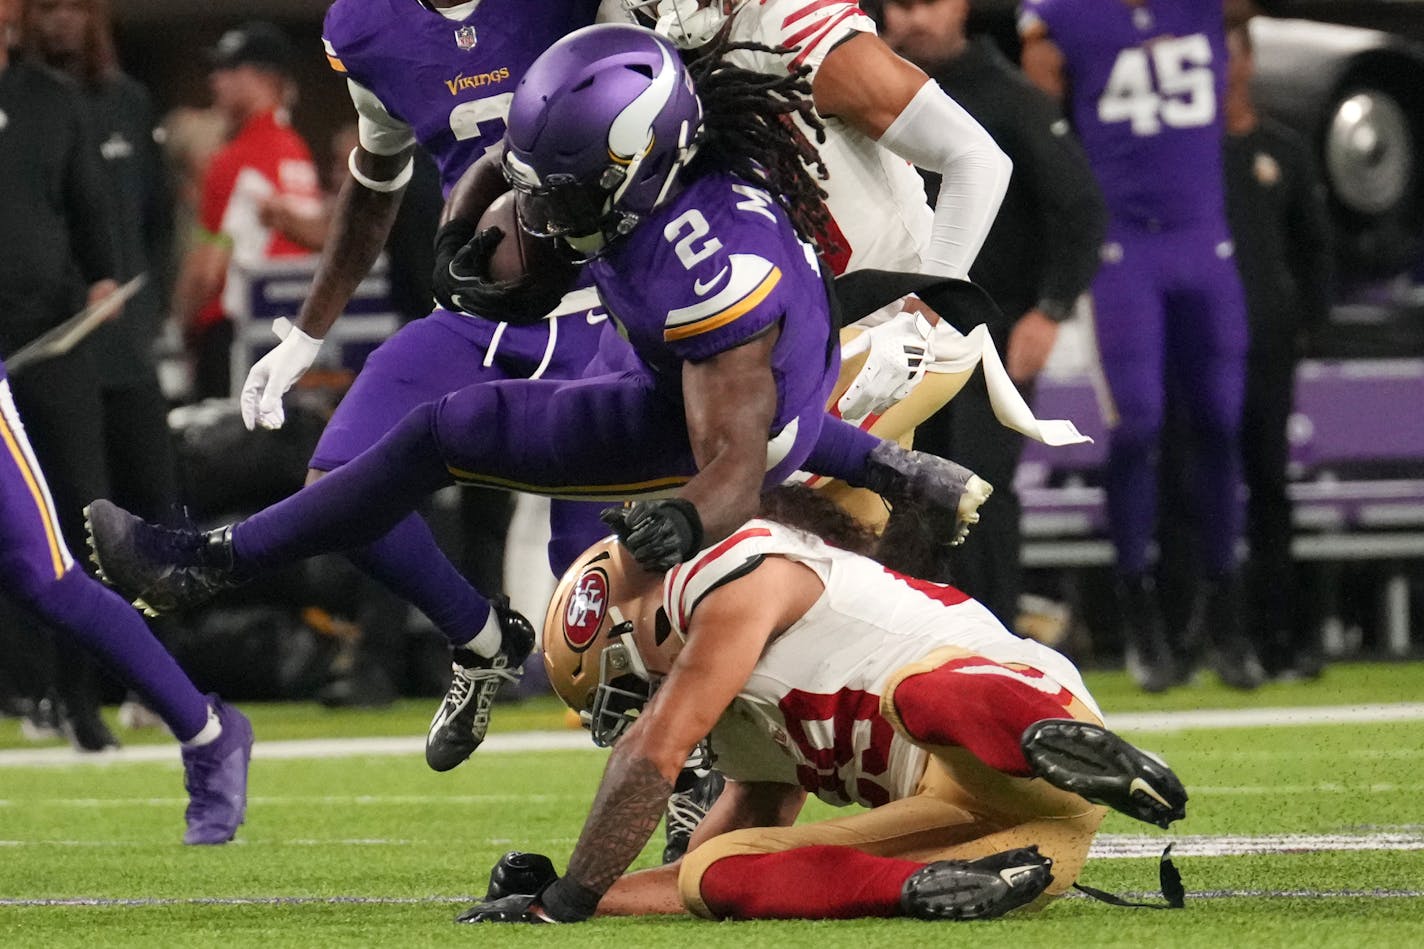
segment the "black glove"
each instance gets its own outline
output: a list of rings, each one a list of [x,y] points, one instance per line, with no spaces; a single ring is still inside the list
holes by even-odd
[[[538,923],[552,922],[532,910],[537,897],[532,894],[515,894],[498,899],[483,901],[472,906],[457,916],[455,922],[460,923]]]
[[[599,894],[568,879],[556,877],[545,885],[538,894],[516,894],[493,900],[486,900],[471,907],[455,918],[461,923],[569,923],[587,920],[594,915],[600,898]]]
[[[622,543],[643,568],[654,573],[662,573],[685,561],[703,546],[703,528],[697,510],[691,502],[679,497],[649,502],[636,502],[628,507],[604,509],[599,517],[614,530]]]
[[[500,282],[489,279],[489,261],[494,249],[505,236],[499,227],[489,227],[477,232],[474,226],[461,219],[451,219],[437,231],[435,246],[435,267],[431,285],[437,302],[446,309],[488,319],[522,325],[538,322],[554,308],[562,294],[554,295],[548,289],[540,290],[528,276],[514,281]]]
[[[558,875],[550,859],[540,854],[512,851],[502,856],[491,871],[485,901],[488,902],[519,894],[537,894],[554,881]]]

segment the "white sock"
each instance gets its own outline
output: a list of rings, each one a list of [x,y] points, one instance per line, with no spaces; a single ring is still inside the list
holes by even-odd
[[[502,644],[502,631],[495,611],[492,607],[484,625],[477,635],[465,643],[459,644],[460,648],[466,648],[471,650],[481,657],[490,658],[497,654]]]
[[[181,743],[183,747],[193,748],[208,745],[217,739],[222,734],[222,725],[215,710],[209,705],[207,723],[194,737]]]

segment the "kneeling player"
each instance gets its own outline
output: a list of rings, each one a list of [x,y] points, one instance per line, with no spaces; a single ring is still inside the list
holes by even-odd
[[[491,897],[460,916],[461,921],[572,921],[605,915],[689,912],[708,918],[829,918],[902,915],[956,919],[987,918],[1068,889],[1080,872],[1106,806],[1163,827],[1184,816],[1187,793],[1170,768],[1103,728],[1101,714],[1073,665],[1054,650],[1010,634],[982,605],[950,586],[920,581],[851,550],[868,548],[868,538],[828,504],[801,491],[783,489],[772,494],[778,520],[759,518],[659,579],[640,571],[614,539],[591,548],[564,577],[546,618],[543,647],[553,687],[588,721],[597,742],[618,742],[565,876],[525,872],[524,884],[511,883],[508,857],[498,869]],[[680,864],[623,875],[649,839],[687,754],[707,735],[719,769],[729,781]],[[792,827],[808,792],[836,805],[861,804],[869,812]]]

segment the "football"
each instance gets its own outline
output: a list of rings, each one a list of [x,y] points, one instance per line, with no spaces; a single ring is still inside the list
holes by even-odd
[[[554,239],[538,238],[523,230],[517,220],[514,191],[509,191],[497,198],[481,216],[478,225],[480,231],[492,226],[500,229],[503,235],[491,254],[489,262],[489,278],[499,282],[511,282],[528,275],[551,293],[557,291],[560,296],[570,286],[577,268],[560,254]]]

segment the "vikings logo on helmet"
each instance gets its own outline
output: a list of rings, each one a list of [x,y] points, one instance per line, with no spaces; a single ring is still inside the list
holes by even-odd
[[[626,234],[665,200],[678,174],[695,153],[703,113],[690,77],[675,49],[655,32],[628,24],[597,24],[571,33],[546,50],[530,68],[516,89],[509,111],[504,173],[518,194],[521,227],[537,235],[561,238],[585,260],[597,256],[608,242]]]
[[[609,585],[607,573],[602,569],[594,567],[585,572],[578,580],[570,596],[563,620],[563,632],[565,640],[574,651],[581,652],[589,648],[603,621],[607,606]]]

